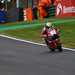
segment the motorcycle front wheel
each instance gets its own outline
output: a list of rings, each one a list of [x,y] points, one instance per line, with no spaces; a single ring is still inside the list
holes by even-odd
[[[44,39],[46,44],[50,51],[54,52],[56,50],[52,48],[51,49],[50,44],[47,40],[48,39]]]

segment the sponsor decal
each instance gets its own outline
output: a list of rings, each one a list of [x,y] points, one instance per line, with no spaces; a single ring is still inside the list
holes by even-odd
[[[63,7],[63,12],[64,14],[69,13],[75,13],[75,7],[73,6],[68,7],[64,6]]]

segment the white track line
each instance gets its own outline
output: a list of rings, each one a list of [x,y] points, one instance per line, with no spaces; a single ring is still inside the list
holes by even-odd
[[[12,37],[5,35],[0,35],[0,37],[2,37],[10,39],[19,41],[24,42],[25,42],[37,45],[42,46],[47,46],[44,44],[42,44],[29,41],[21,39],[19,39]],[[75,49],[68,48],[64,48],[63,46],[63,49],[74,51],[75,51]]]

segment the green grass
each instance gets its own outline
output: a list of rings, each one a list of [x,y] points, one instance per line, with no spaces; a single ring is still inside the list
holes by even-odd
[[[44,26],[39,25],[41,26],[27,28],[20,29],[14,30],[0,31],[0,34],[3,34],[11,36],[18,38],[19,38],[32,41],[40,43],[43,43],[43,41],[41,37],[40,38],[41,34],[41,31],[43,27]],[[63,23],[58,25],[58,23],[55,23],[55,27],[56,25],[59,29],[60,27],[61,35],[61,39],[64,47],[75,48],[75,21],[71,22],[69,22]]]
[[[66,25],[62,27],[61,34],[61,39],[63,43],[64,46],[67,47],[75,48],[75,25]]]
[[[40,35],[42,27],[41,26],[39,27],[29,28],[17,30],[12,30],[4,31],[0,32],[2,34],[4,34],[16,37],[23,39],[26,39],[31,41],[40,42],[42,41],[40,37],[41,33]]]
[[[39,20],[36,20],[32,22],[17,22],[4,24],[0,24],[0,29],[4,28],[3,27],[7,28],[8,27],[12,27],[7,29],[7,30],[0,31],[0,34],[3,34],[18,38],[19,38],[32,41],[40,43],[44,42],[43,41],[41,37],[40,38],[41,34],[41,31],[43,27],[42,25],[33,26],[31,25],[36,24],[34,25],[39,24],[43,22]],[[64,47],[66,47],[75,48],[75,20],[74,22],[75,17],[71,17],[73,18],[65,18],[61,19],[59,18],[55,18],[45,19],[44,22],[47,22],[48,20],[52,21],[55,25],[56,26],[60,28],[61,32],[61,39]],[[21,25],[25,25],[29,27],[24,27],[24,26],[20,28],[22,29],[16,29],[16,30],[12,28],[16,28],[11,26],[23,26]],[[65,22],[67,20],[72,20],[74,21],[69,21]],[[9,30],[9,29],[13,29],[14,30]],[[30,24],[31,26],[29,26]]]

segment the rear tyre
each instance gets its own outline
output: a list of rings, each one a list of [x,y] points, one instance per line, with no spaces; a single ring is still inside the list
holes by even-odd
[[[59,51],[60,52],[64,51],[63,50],[61,45],[60,44],[57,48]]]

